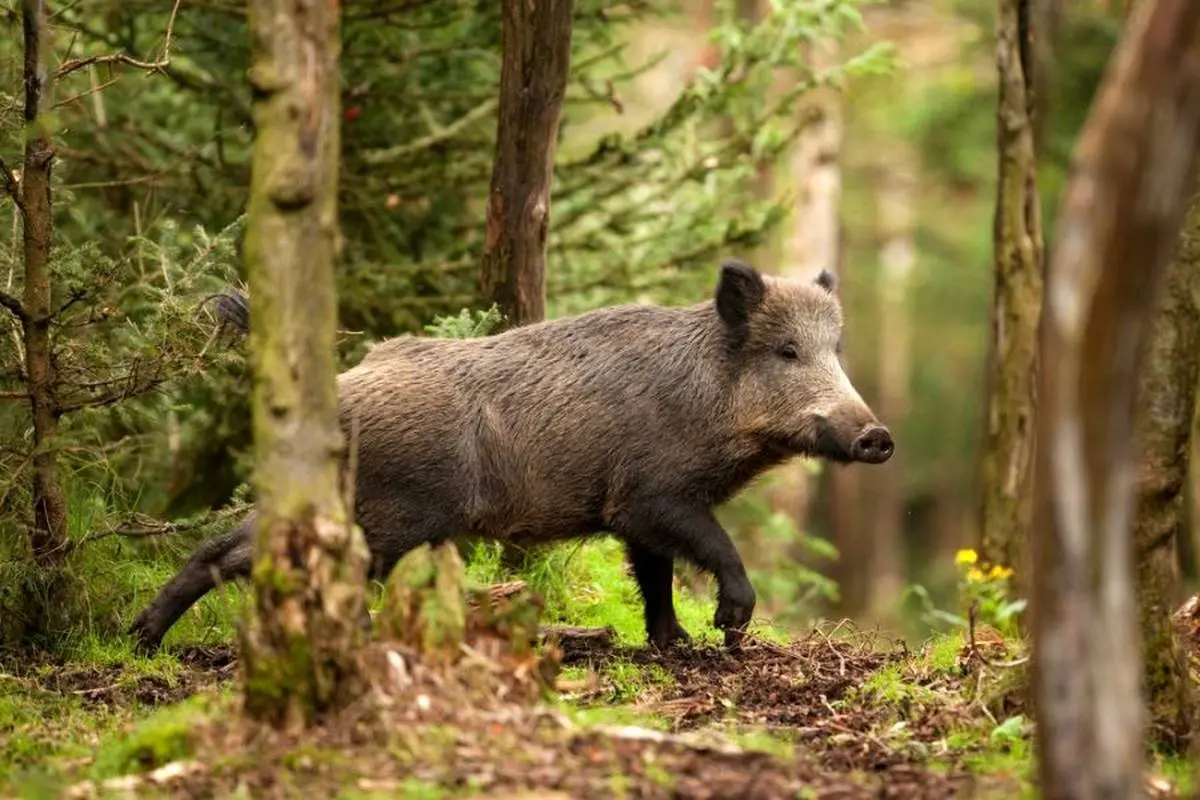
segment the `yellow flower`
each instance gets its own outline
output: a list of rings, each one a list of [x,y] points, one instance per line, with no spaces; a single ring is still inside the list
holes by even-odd
[[[989,574],[989,578],[995,580],[1003,580],[1013,576],[1013,569],[1006,567],[998,565],[993,566]]]
[[[977,553],[972,549],[961,549],[957,551],[955,558],[955,563],[959,565],[971,565],[977,563],[978,557]]]
[[[985,579],[984,573],[978,568],[972,567],[968,572],[966,577],[968,582],[976,583],[981,582]]]

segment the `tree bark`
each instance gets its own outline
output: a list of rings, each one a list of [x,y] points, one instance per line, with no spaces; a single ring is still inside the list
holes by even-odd
[[[21,180],[25,274],[21,320],[23,324],[27,383],[33,422],[33,526],[31,536],[32,553],[37,561],[49,566],[60,560],[68,546],[66,501],[59,474],[57,454],[54,445],[61,411],[57,393],[58,384],[51,331],[53,313],[50,262],[53,228],[51,182],[54,150],[43,111],[52,104],[53,73],[46,65],[44,47],[48,17],[43,0],[23,0],[25,105],[23,118],[30,134],[26,144]]]
[[[997,30],[997,60],[1000,93],[997,118],[998,172],[997,202],[994,223],[994,287],[985,444],[983,449],[981,523],[983,556],[987,562],[1015,567],[1019,585],[1027,586],[1026,540],[1032,511],[1031,477],[1035,443],[1034,409],[1036,398],[1037,337],[1042,308],[1042,236],[1036,172],[1030,0],[1000,0]]]
[[[1200,377],[1200,258],[1200,201],[1193,197],[1175,258],[1167,269],[1166,286],[1155,316],[1138,392],[1137,446],[1139,451],[1138,500],[1134,538],[1138,569],[1145,683],[1153,722],[1160,739],[1184,750],[1191,735],[1192,699],[1186,659],[1171,619],[1181,597],[1177,541],[1188,536],[1185,495],[1198,381]]]
[[[1178,237],[1200,147],[1200,5],[1191,0],[1161,0],[1137,6],[1106,72],[1078,143],[1072,174],[1062,201],[1048,280],[1042,332],[1035,511],[1036,544],[1033,561],[1034,685],[1041,791],[1046,798],[1132,797],[1141,795],[1143,714],[1136,599],[1133,590],[1134,426],[1137,378],[1158,290]]]
[[[481,273],[481,289],[484,296],[498,305],[505,318],[504,326],[518,326],[545,319],[545,250],[551,203],[550,194],[559,123],[569,72],[574,0],[503,0],[503,51],[497,136],[487,213],[486,233]]]
[[[338,2],[307,3],[302,0],[254,0],[249,7],[252,63],[249,71],[256,127],[245,251],[250,292],[256,303],[250,322],[250,351],[253,380],[252,413],[256,465],[254,482],[258,497],[254,580],[255,610],[242,636],[245,710],[252,717],[292,731],[307,726],[358,689],[353,653],[362,633],[367,550],[361,533],[351,520],[352,501],[343,496],[341,465],[345,444],[339,425],[335,354],[336,304],[333,268],[337,250],[337,177],[340,140],[338,106],[340,26]]]

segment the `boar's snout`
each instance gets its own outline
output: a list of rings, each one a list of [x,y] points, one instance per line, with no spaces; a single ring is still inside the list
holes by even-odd
[[[894,452],[894,442],[889,430],[885,427],[880,425],[872,425],[860,434],[852,443],[850,447],[850,454],[853,460],[860,462],[874,464],[880,464],[888,461]]]

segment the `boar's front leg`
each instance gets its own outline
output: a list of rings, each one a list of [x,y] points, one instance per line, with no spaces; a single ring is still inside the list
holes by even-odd
[[[673,602],[673,558],[664,556],[635,543],[627,543],[628,557],[643,600],[647,636],[651,646],[665,651],[674,642],[688,643],[691,638],[678,622]]]
[[[756,595],[734,544],[707,507],[657,498],[630,505],[617,526],[626,539],[656,553],[675,553],[714,575],[718,584],[718,603],[714,619],[714,626],[725,631],[727,646],[735,643],[751,619],[756,602]]]

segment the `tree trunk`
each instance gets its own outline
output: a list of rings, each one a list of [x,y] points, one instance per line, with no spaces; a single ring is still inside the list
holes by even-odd
[[[551,202],[550,195],[559,123],[569,72],[574,0],[503,0],[503,56],[496,146],[487,213],[486,234],[481,273],[482,295],[497,304],[505,317],[504,326],[517,326],[545,319],[545,254]]]
[[[1042,303],[1042,233],[1037,192],[1033,118],[1034,107],[1030,21],[1030,0],[999,0],[997,59],[1000,91],[997,124],[999,154],[997,200],[994,222],[994,287],[989,385],[983,458],[981,523],[983,556],[988,562],[1015,567],[1020,585],[1027,586],[1025,548],[1031,513],[1031,483],[1035,441],[1034,409],[1036,398],[1037,338]]]
[[[254,388],[252,400],[258,505],[254,571],[255,611],[241,639],[246,710],[250,716],[292,731],[312,723],[324,711],[347,699],[357,687],[353,658],[362,630],[367,552],[361,533],[351,520],[352,502],[344,497],[339,465],[345,444],[339,427],[335,355],[336,304],[333,269],[337,246],[339,8],[337,2],[306,3],[295,0],[254,0],[249,7],[252,61],[249,76],[254,95],[255,141],[245,249],[250,292],[256,303],[251,319],[250,351]]]
[[[1136,599],[1133,590],[1134,428],[1137,377],[1158,290],[1177,240],[1200,146],[1200,5],[1191,0],[1139,4],[1109,65],[1080,138],[1058,220],[1044,309],[1035,500],[1036,547],[1033,560],[1034,686],[1041,790],[1047,798],[1135,797],[1141,795],[1143,714]]]
[[[1188,536],[1184,501],[1200,367],[1200,311],[1196,299],[1200,294],[1200,202],[1194,197],[1176,255],[1167,271],[1165,291],[1155,316],[1138,393],[1138,422],[1136,430],[1140,462],[1135,537],[1139,580],[1144,672],[1152,719],[1164,741],[1184,748],[1190,736],[1192,701],[1186,662],[1171,617],[1181,598],[1177,541]]]
[[[58,561],[68,548],[66,501],[59,475],[57,455],[54,445],[60,412],[57,392],[58,384],[51,334],[52,310],[52,289],[50,262],[53,226],[51,191],[51,173],[54,157],[49,128],[42,112],[52,104],[53,73],[47,68],[44,50],[48,16],[42,0],[25,0],[23,7],[24,46],[25,124],[30,134],[26,144],[21,182],[22,192],[25,275],[22,321],[24,326],[25,364],[33,425],[33,525],[31,542],[34,558],[48,566]]]
[[[908,285],[915,262],[914,217],[916,174],[912,163],[914,156],[902,143],[896,142],[890,163],[885,169],[879,193],[879,224],[882,235],[879,332],[881,351],[888,354],[880,360],[878,414],[893,431],[900,426],[908,411],[911,344],[911,329],[908,316]],[[874,470],[864,481],[872,489],[873,503],[871,518],[866,611],[871,617],[881,620],[894,620],[905,576],[903,454]]]

